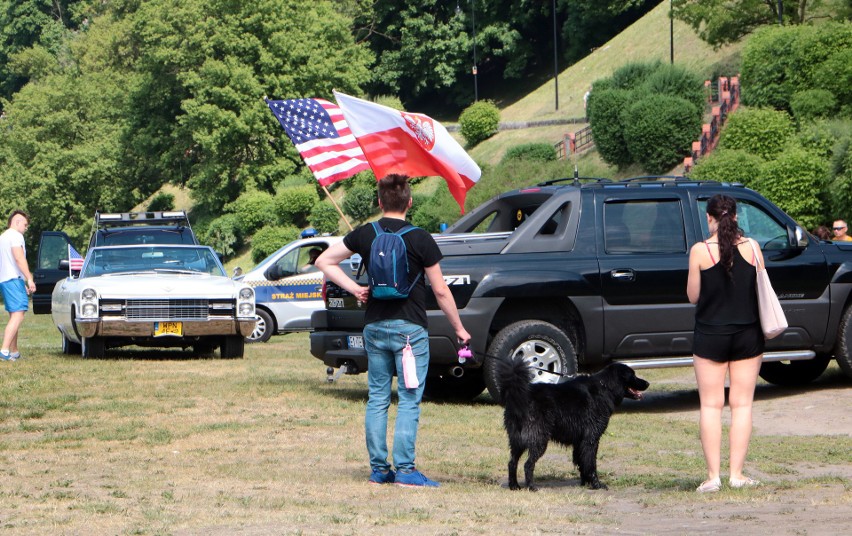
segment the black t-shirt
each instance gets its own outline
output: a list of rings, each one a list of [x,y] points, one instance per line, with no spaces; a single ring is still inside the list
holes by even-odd
[[[426,277],[423,268],[434,266],[442,259],[442,255],[433,237],[425,230],[418,228],[403,235],[407,251],[409,284],[420,274],[419,278],[406,299],[386,300],[368,298],[365,318],[365,325],[380,320],[403,319],[427,328],[426,304]],[[372,224],[366,224],[355,229],[344,237],[343,243],[349,250],[360,254],[368,273],[369,267],[370,249],[376,234]],[[377,222],[385,231],[396,232],[408,223],[403,220],[384,217]]]

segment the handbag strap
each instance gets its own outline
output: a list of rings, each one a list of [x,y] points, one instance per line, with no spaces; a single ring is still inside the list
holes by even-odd
[[[749,238],[748,240],[752,248],[754,257],[755,265],[756,266],[758,271],[761,269],[759,258],[758,258],[754,240]]]

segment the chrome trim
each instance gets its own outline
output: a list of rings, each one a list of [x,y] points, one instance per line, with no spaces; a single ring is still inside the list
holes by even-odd
[[[693,363],[693,356],[675,356],[673,357],[666,357],[646,359],[626,360],[617,360],[616,362],[624,363],[634,369],[668,368],[673,367],[691,366]],[[809,360],[816,357],[816,353],[810,350],[796,350],[792,351],[765,352],[763,356],[763,362],[793,361],[800,360]]]

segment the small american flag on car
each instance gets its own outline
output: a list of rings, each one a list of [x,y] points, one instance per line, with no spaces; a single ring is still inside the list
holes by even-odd
[[[75,249],[72,245],[68,244],[68,248],[69,268],[70,271],[80,271],[82,268],[84,260],[80,253]]]

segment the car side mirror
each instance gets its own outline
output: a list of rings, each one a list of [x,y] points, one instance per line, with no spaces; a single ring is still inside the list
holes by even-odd
[[[795,227],[788,227],[788,235],[790,239],[790,246],[796,249],[803,249],[808,246],[809,240],[808,235],[801,226],[795,224]]]
[[[58,270],[69,270],[70,265],[70,261],[67,259],[63,259],[59,261]],[[72,277],[78,277],[80,273],[80,270],[71,270],[70,272]]]

